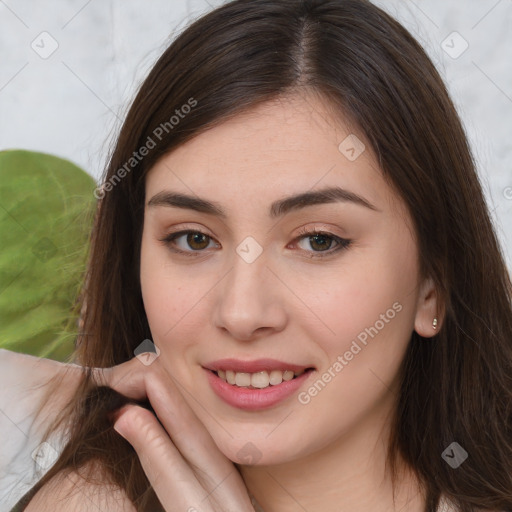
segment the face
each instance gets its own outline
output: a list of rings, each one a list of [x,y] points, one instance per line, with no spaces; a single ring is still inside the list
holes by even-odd
[[[411,221],[400,199],[385,181],[368,144],[364,150],[347,125],[330,117],[328,106],[314,96],[292,96],[260,106],[201,134],[163,158],[148,172],[140,273],[144,304],[154,341],[160,352],[158,360],[183,388],[183,395],[225,455],[234,461],[273,464],[296,460],[327,448],[364,425],[378,426],[393,402],[395,378],[415,325],[420,325],[423,308],[417,250]],[[329,189],[338,190],[322,195],[310,195]],[[224,372],[234,383],[224,382]],[[287,199],[306,194],[301,200]]]

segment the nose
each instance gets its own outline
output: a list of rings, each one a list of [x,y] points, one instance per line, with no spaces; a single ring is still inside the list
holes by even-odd
[[[255,261],[249,263],[236,253],[232,259],[232,267],[216,290],[217,296],[215,301],[214,324],[219,328],[229,333],[232,338],[243,341],[249,341],[281,331],[285,328],[287,321],[285,289],[268,266],[269,262],[264,251]]]

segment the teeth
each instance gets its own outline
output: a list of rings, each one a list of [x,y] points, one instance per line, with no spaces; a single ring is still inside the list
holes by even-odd
[[[283,372],[283,380],[287,381],[292,380],[294,376],[294,372],[289,370],[285,370],[287,371]]]
[[[268,387],[270,383],[269,376],[268,372],[266,371],[256,373],[252,374],[251,379],[251,385],[256,388],[264,388]]]
[[[304,374],[304,369],[298,372],[294,372],[290,370],[281,371],[279,370],[272,370],[271,372],[263,371],[255,373],[236,372],[229,370],[218,370],[217,373],[220,378],[226,381],[230,384],[240,387],[249,387],[261,389],[271,386],[279,385],[284,381],[292,380],[294,377]]]
[[[269,381],[271,385],[277,385],[281,383],[283,379],[283,372],[278,370],[274,370],[270,372]]]
[[[246,387],[251,385],[251,374],[247,373],[236,373],[235,376],[235,382],[236,386],[242,387]]]

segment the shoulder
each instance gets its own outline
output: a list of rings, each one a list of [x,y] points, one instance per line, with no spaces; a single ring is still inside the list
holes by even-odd
[[[61,472],[40,489],[34,496],[24,510],[24,512],[66,512],[71,510],[75,512],[96,512],[100,510],[107,510],[111,512],[136,512],[136,508],[128,498],[125,492],[112,484],[97,484],[86,481],[84,477],[75,472]]]

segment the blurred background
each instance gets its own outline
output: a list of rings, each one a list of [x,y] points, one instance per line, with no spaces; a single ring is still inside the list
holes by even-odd
[[[92,192],[99,181],[111,144],[129,104],[146,73],[174,36],[192,20],[224,2],[215,0],[69,0],[0,0],[0,241],[0,347],[65,361],[72,351],[77,319],[68,315],[85,260],[90,216],[95,200]],[[402,22],[424,46],[444,78],[465,125],[487,198],[510,270],[512,260],[512,0],[374,0],[378,4]],[[0,350],[0,375],[8,385],[0,385],[0,431],[9,442],[0,443],[0,511],[9,509],[40,475],[34,466],[40,437],[31,427],[38,390],[27,391],[26,377],[19,374],[15,359],[18,354]],[[36,379],[37,362],[28,368]]]
[[[96,0],[0,0],[0,150],[21,149],[50,154],[65,159],[48,163],[42,154],[4,152],[0,159],[0,235],[5,244],[0,255],[0,347],[64,360],[72,347],[60,342],[71,337],[64,332],[63,315],[76,290],[75,285],[84,261],[87,231],[74,230],[73,226],[89,226],[90,218],[84,214],[95,202],[91,192],[99,181],[110,147],[133,96],[149,69],[176,34],[192,20],[224,2],[219,0]],[[376,0],[375,2],[401,21],[424,46],[444,78],[461,115],[471,142],[487,198],[508,264],[512,270],[512,63],[512,0],[472,0],[463,2],[452,0]],[[60,177],[52,174],[52,181],[31,179],[37,174],[51,173],[56,165],[62,168]],[[34,215],[33,203],[42,199],[47,202],[38,207],[50,213],[45,219]],[[71,183],[73,164],[83,169],[86,174]],[[37,340],[45,339],[45,352],[38,349]],[[63,282],[73,283],[61,294]],[[21,169],[30,169],[30,176],[22,176]],[[51,318],[56,318],[52,325],[42,325]],[[53,220],[65,217],[65,222],[58,224]],[[44,284],[35,280],[42,276]]]
[[[0,149],[21,148],[46,152],[69,159],[98,179],[102,170],[109,145],[135,91],[148,70],[176,33],[192,19],[223,2],[218,0],[49,0],[42,2],[31,0],[0,0]],[[512,0],[387,0],[375,2],[399,19],[422,43],[445,78],[467,128],[510,267],[512,267],[512,188],[512,87]]]

